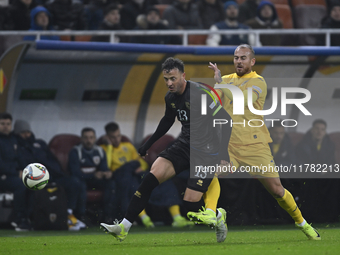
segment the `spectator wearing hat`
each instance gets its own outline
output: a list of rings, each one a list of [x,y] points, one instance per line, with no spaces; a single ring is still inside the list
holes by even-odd
[[[237,21],[239,12],[238,5],[235,1],[228,1],[224,4],[224,8],[226,15],[226,19],[211,26],[210,31],[224,30],[232,30],[249,29],[249,27]],[[226,45],[254,44],[248,41],[248,35],[244,34],[210,34],[207,39],[207,45],[211,46]]]
[[[149,7],[146,13],[146,15],[140,15],[137,19],[137,25],[136,30],[165,30],[169,29],[168,24],[167,26],[167,21],[163,20],[161,20],[160,13],[158,9],[154,7]],[[177,36],[155,35],[151,35],[153,36],[136,36],[132,37],[131,41],[134,43],[158,44],[181,44],[181,39]]]
[[[38,6],[31,10],[31,26],[30,31],[48,31],[46,30],[52,31],[54,30],[52,25],[50,21],[51,21],[51,16],[49,12],[46,8],[41,6]],[[42,40],[60,40],[59,36],[53,35],[41,35],[40,38]],[[35,40],[36,36],[34,35],[24,36],[24,40]]]
[[[98,30],[106,30],[108,31],[123,30],[123,29],[120,22],[120,18],[121,18],[119,6],[115,4],[112,4],[107,6],[104,10],[104,18]],[[96,36],[92,37],[91,41],[106,42],[110,42],[110,36]],[[114,38],[114,42],[118,43],[119,42],[125,42],[128,40],[124,37],[120,36],[115,36]]]
[[[28,122],[23,120],[16,120],[13,131],[16,136],[18,143],[18,152],[19,168],[24,169],[28,164],[35,163],[41,163],[48,169],[50,176],[50,182],[54,182],[64,188],[67,196],[68,226],[70,231],[77,231],[87,226],[84,223],[76,218],[73,213],[76,209],[77,203],[80,203],[80,184],[78,180],[74,177],[67,176],[63,171],[59,162],[47,146],[46,142],[40,139],[36,139]],[[85,211],[78,213],[80,217],[84,217]]]
[[[282,22],[278,19],[277,12],[275,7],[271,2],[267,1],[262,1],[258,7],[257,10],[257,15],[255,18],[245,21],[244,25],[247,25],[253,29],[280,29],[284,26],[282,26]],[[281,45],[281,36],[277,34],[273,35],[260,35],[260,41],[263,46],[276,46]]]
[[[202,22],[199,13],[197,5],[191,0],[175,0],[172,5],[165,9],[163,14],[163,18],[168,21],[170,29],[203,29]]]

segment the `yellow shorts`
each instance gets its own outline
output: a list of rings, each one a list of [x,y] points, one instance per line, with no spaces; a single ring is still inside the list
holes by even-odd
[[[229,151],[230,159],[233,169],[238,169],[238,171],[248,173],[252,176],[261,177],[279,177],[279,173],[275,169],[275,164],[269,145],[261,143],[245,145],[235,145],[229,144],[228,151]]]

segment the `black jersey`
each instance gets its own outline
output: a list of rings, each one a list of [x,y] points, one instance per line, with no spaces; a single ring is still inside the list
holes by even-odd
[[[207,87],[191,81],[187,81],[185,91],[180,95],[174,93],[168,92],[165,97],[166,108],[164,117],[161,120],[155,132],[151,137],[139,150],[141,155],[145,155],[146,151],[150,148],[152,144],[167,132],[173,124],[176,118],[181,122],[182,126],[181,133],[178,139],[181,142],[189,145],[191,149],[211,154],[220,152],[222,140],[223,138],[223,147],[227,147],[231,131],[231,127],[228,125],[218,125],[214,127],[213,122],[214,118],[219,119],[225,119],[230,120],[230,116],[223,108],[218,101],[214,101],[208,94],[207,99],[207,114],[203,115],[201,113],[201,95],[207,95]]]
[[[179,122],[180,121],[182,125],[181,131],[180,135],[178,139],[182,142],[190,144],[190,86],[194,84],[188,80],[184,92],[180,95],[174,93],[168,92],[165,97],[166,108],[165,113],[165,117],[173,120],[174,122],[176,115]]]

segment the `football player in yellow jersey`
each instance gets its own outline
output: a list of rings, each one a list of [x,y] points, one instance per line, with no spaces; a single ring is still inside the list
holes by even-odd
[[[260,126],[260,124],[250,120],[263,120],[263,116],[256,115],[251,112],[248,107],[248,88],[252,88],[252,100],[254,108],[262,111],[267,92],[267,85],[264,79],[254,71],[251,70],[255,63],[255,53],[252,47],[246,44],[242,44],[237,47],[234,53],[234,65],[236,72],[229,75],[221,76],[221,73],[216,64],[210,63],[209,68],[214,71],[214,78],[217,84],[223,83],[236,86],[243,91],[244,99],[244,115],[233,115],[233,95],[229,89],[216,89],[223,102],[223,106],[232,118],[233,127],[228,149],[230,157],[230,164],[236,168],[243,167],[257,167],[257,170],[250,171],[249,174],[257,178],[267,190],[277,201],[282,208],[288,212],[295,222],[296,226],[302,230],[309,239],[314,240],[321,240],[319,233],[304,219],[291,193],[282,186],[278,173],[274,171],[268,171],[269,167],[275,165],[268,143],[272,142],[270,135],[266,126],[254,127],[250,126]],[[266,171],[261,171],[263,166],[267,166]],[[201,216],[197,215],[198,219]]]
[[[122,212],[125,213],[128,207],[131,197],[138,187],[139,183],[137,175],[141,176],[149,167],[146,161],[140,157],[135,147],[129,142],[122,142],[122,137],[118,123],[110,122],[105,127],[107,144],[101,145],[106,153],[107,157],[108,167],[113,173],[113,177],[116,181],[117,191],[117,195]],[[162,184],[164,187],[161,189],[168,191],[163,193],[161,199],[157,196],[158,200],[151,197],[151,203],[160,206],[168,206],[170,214],[172,215],[173,220],[172,227],[185,227],[194,225],[194,223],[181,216],[179,204],[181,203],[180,197],[175,195],[178,191],[171,180]],[[146,227],[155,227],[149,216],[147,215],[145,209],[138,215]]]

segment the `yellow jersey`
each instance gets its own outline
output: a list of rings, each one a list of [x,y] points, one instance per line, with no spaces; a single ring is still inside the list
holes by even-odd
[[[232,133],[230,139],[230,144],[241,145],[245,145],[259,143],[267,144],[272,142],[269,132],[265,124],[263,116],[254,114],[249,110],[248,106],[245,106],[244,115],[233,115],[233,101],[228,98],[223,91],[227,89],[216,89],[222,100],[224,109],[228,112],[232,119]],[[267,85],[263,77],[259,75],[254,71],[251,72],[241,77],[235,73],[223,76],[221,84],[227,84],[236,86],[243,91],[251,87],[253,92],[257,95],[257,99],[253,104],[254,108],[262,111],[267,93]]]
[[[148,165],[146,161],[141,158],[138,153],[134,146],[129,142],[121,142],[119,146],[117,148],[112,146],[113,145],[101,145],[101,146],[104,150],[106,153],[107,158],[108,166],[111,171],[115,171],[122,166],[127,163],[134,160],[139,161],[140,163],[141,168],[145,171],[148,169]]]

